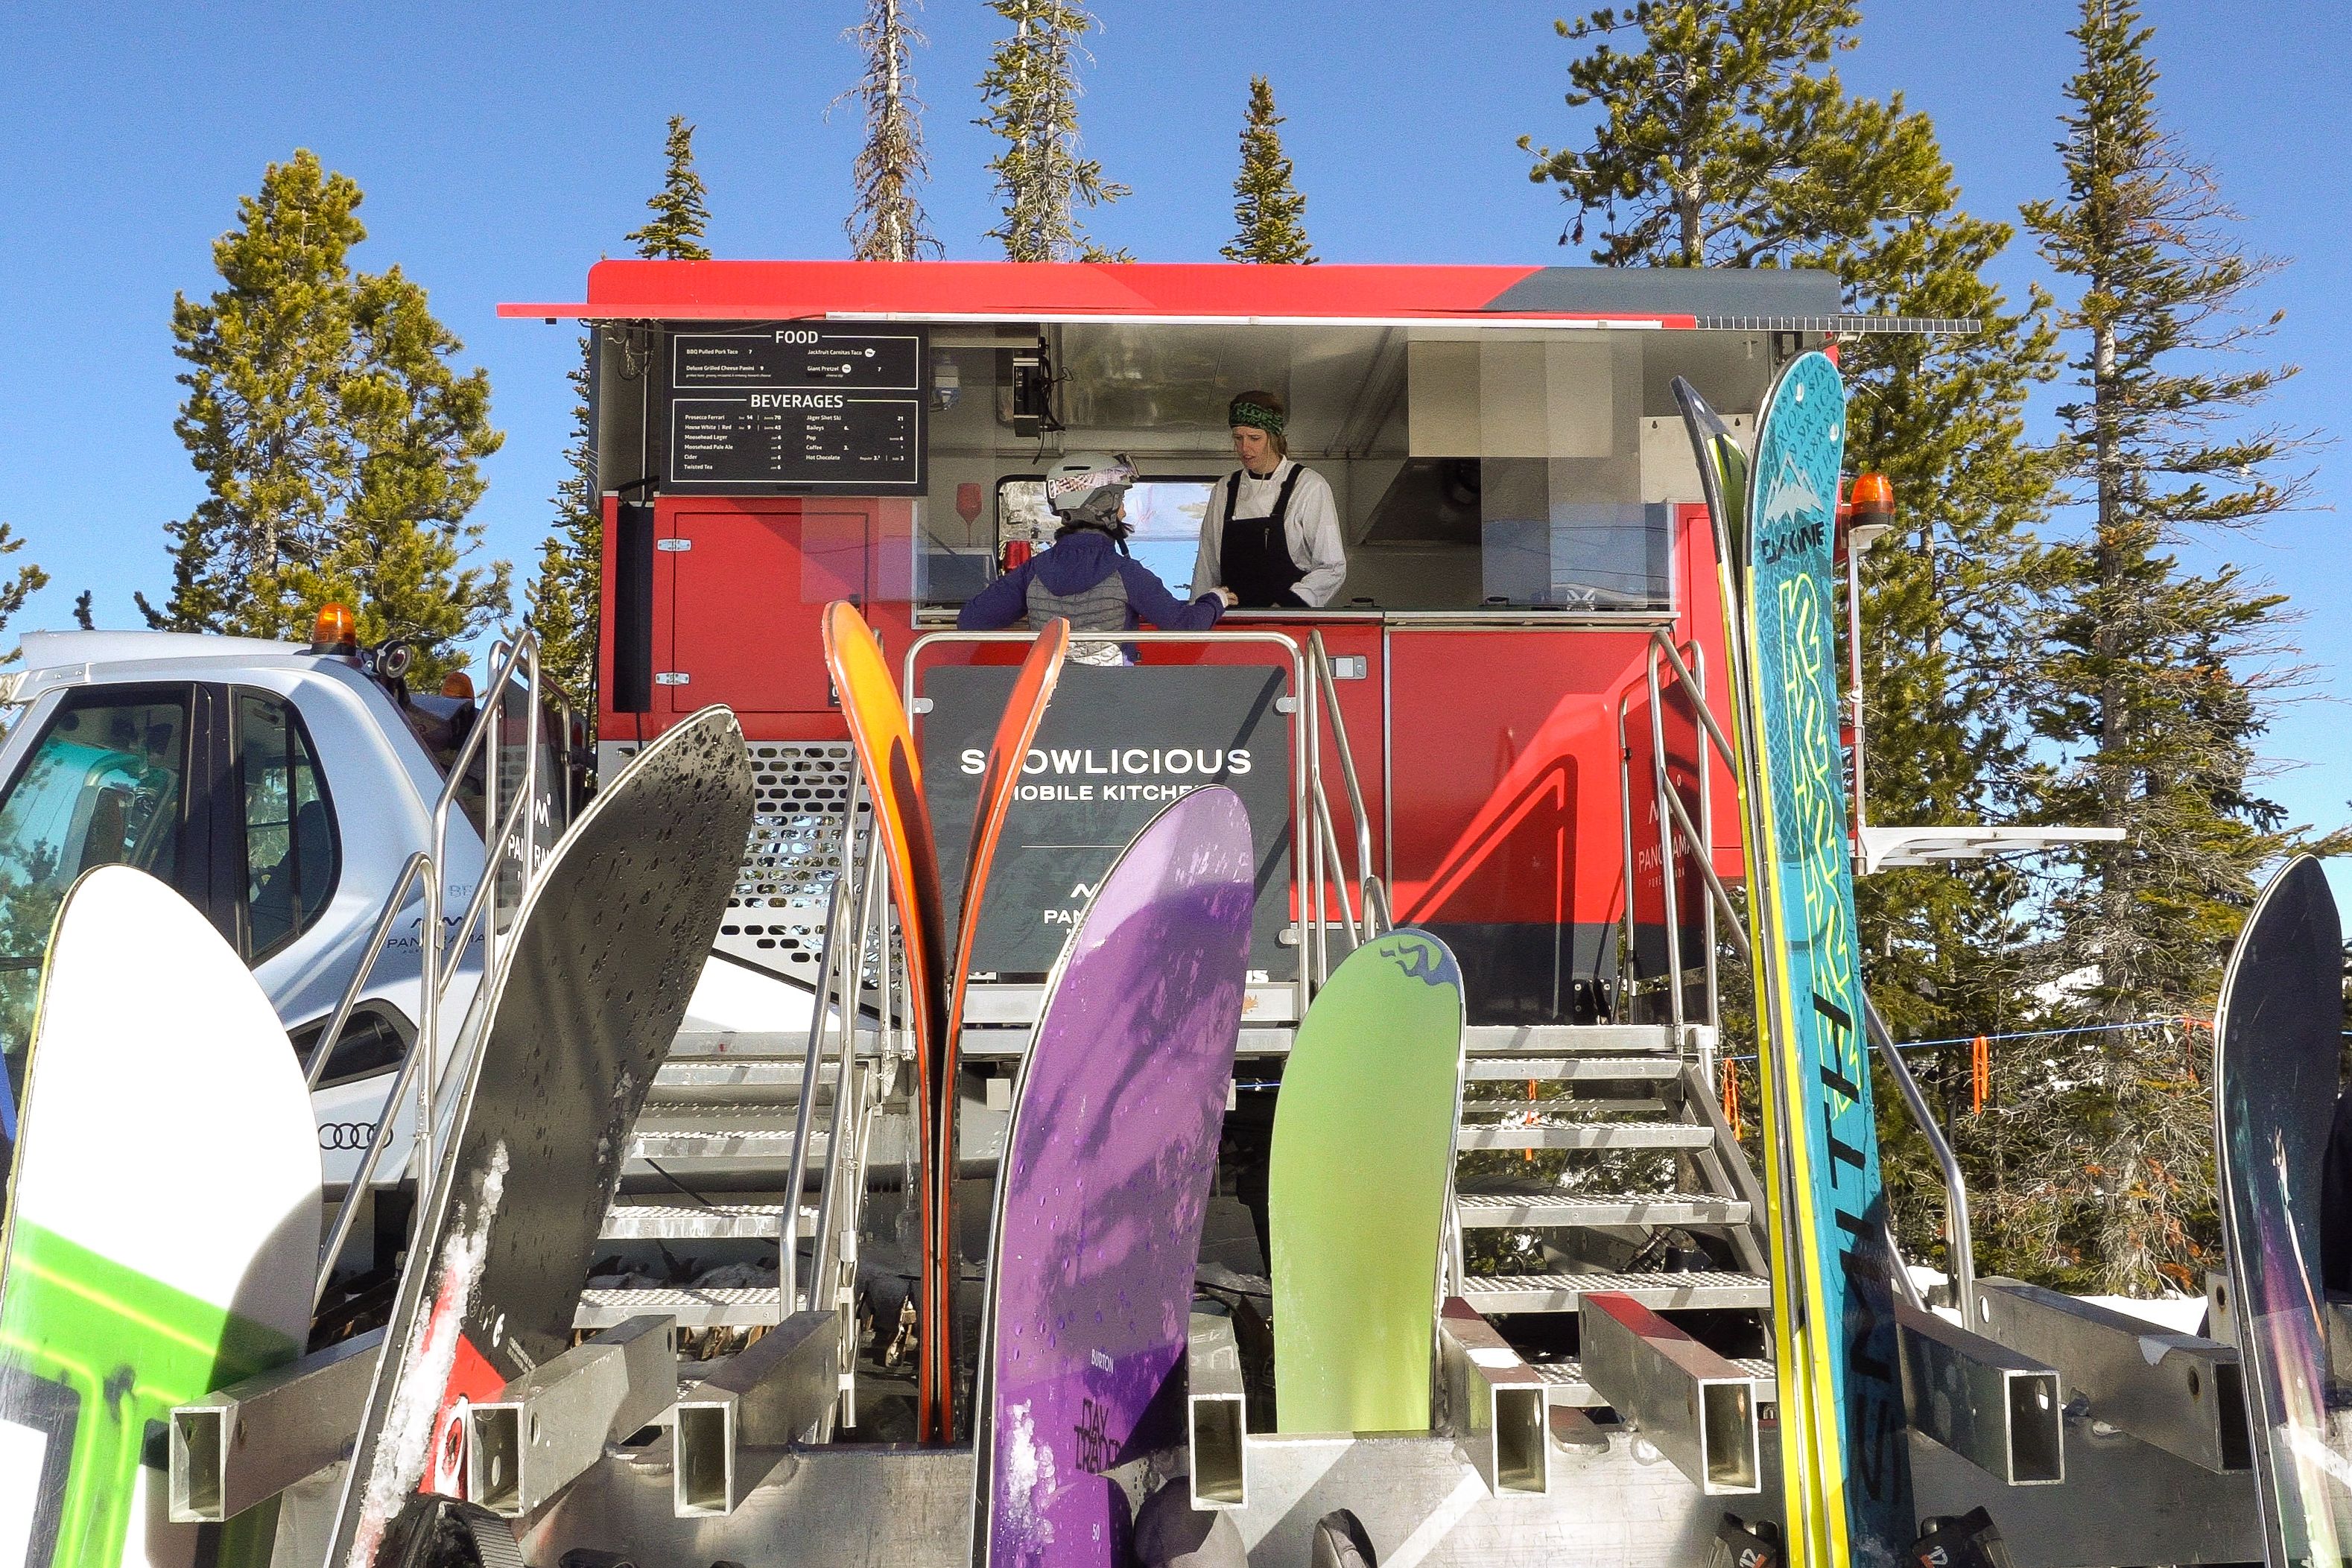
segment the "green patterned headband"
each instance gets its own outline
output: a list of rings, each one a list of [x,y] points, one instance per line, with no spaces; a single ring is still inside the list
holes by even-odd
[[[1235,399],[1229,408],[1229,424],[1234,426],[1247,426],[1258,428],[1272,435],[1282,435],[1285,421],[1283,415],[1256,402],[1243,399]]]

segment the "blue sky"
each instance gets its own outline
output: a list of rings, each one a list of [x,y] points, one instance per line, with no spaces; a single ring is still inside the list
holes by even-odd
[[[566,427],[569,329],[495,319],[499,300],[576,298],[597,256],[621,253],[659,175],[663,121],[673,111],[693,119],[722,256],[840,256],[856,115],[829,106],[857,69],[840,36],[856,0],[806,0],[779,6],[542,5],[0,8],[0,55],[11,67],[0,141],[0,508],[56,578],[17,625],[69,625],[73,594],[92,589],[100,624],[136,624],[131,592],[168,584],[162,528],[200,496],[170,423],[179,394],[167,322],[173,291],[212,287],[208,246],[268,162],[307,145],[365,189],[363,267],[404,266],[491,375],[506,448],[488,463],[488,548],[526,571],[544,531]],[[1318,250],[1328,261],[1534,263],[1583,258],[1555,245],[1565,216],[1556,193],[1528,183],[1515,140],[1576,141],[1588,122],[1560,101],[1570,47],[1551,34],[1552,4],[1303,0],[1104,1],[1082,119],[1090,152],[1135,193],[1094,220],[1099,236],[1150,260],[1210,260],[1231,232],[1229,184],[1247,77],[1273,77]],[[2152,3],[2167,118],[2244,215],[2245,242],[2293,261],[2260,299],[2288,313],[2275,353],[2306,367],[2279,411],[2292,423],[2327,428],[2352,393],[2343,237],[2352,208],[2340,156],[2352,10],[2336,5]],[[1853,88],[1904,95],[1933,117],[1972,211],[2000,217],[2055,187],[2060,88],[2074,66],[2064,0],[1866,0],[1861,47],[1841,63]],[[2234,559],[2293,593],[2305,616],[2294,633],[2314,674],[2305,699],[2282,712],[2265,749],[2284,769],[2270,785],[2301,821],[2340,822],[2352,788],[2347,513],[2352,450],[2316,455],[2315,510],[2192,557]],[[999,24],[977,0],[929,0],[930,47],[917,58],[934,179],[927,204],[951,256],[992,255],[975,81]],[[2021,246],[1999,269],[2013,291],[2042,274]]]

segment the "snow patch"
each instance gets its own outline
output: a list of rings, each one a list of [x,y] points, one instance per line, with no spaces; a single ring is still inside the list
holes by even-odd
[[[454,1369],[461,1327],[486,1264],[488,1237],[499,1208],[509,1162],[505,1143],[497,1142],[482,1182],[480,1202],[470,1214],[460,1205],[442,1249],[437,1294],[428,1313],[412,1329],[364,1488],[350,1563],[360,1568],[373,1562],[386,1527],[421,1481],[436,1434],[436,1422]]]
[[[1037,1441],[1032,1415],[1033,1402],[1023,1402],[1009,1408],[1010,1442],[1005,1446],[1003,1478],[1004,1522],[1015,1538],[1032,1546],[1051,1546],[1055,1536],[1045,1509],[1055,1490],[1055,1467],[1050,1448]]]

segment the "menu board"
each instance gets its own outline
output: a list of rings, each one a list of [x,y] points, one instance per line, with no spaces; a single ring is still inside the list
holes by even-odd
[[[667,389],[667,473],[664,487],[672,491],[779,494],[917,494],[925,483],[925,333],[919,327],[797,324],[677,331],[670,335]]]

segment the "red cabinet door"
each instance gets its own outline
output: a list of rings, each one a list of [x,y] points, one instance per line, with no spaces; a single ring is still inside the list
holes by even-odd
[[[656,540],[656,599],[667,612],[667,639],[657,639],[656,706],[668,715],[683,715],[721,702],[741,713],[822,712],[831,706],[819,632],[822,605],[838,598],[865,603],[869,594],[872,519],[866,508],[824,502],[751,507],[740,504],[681,502],[661,517]]]

